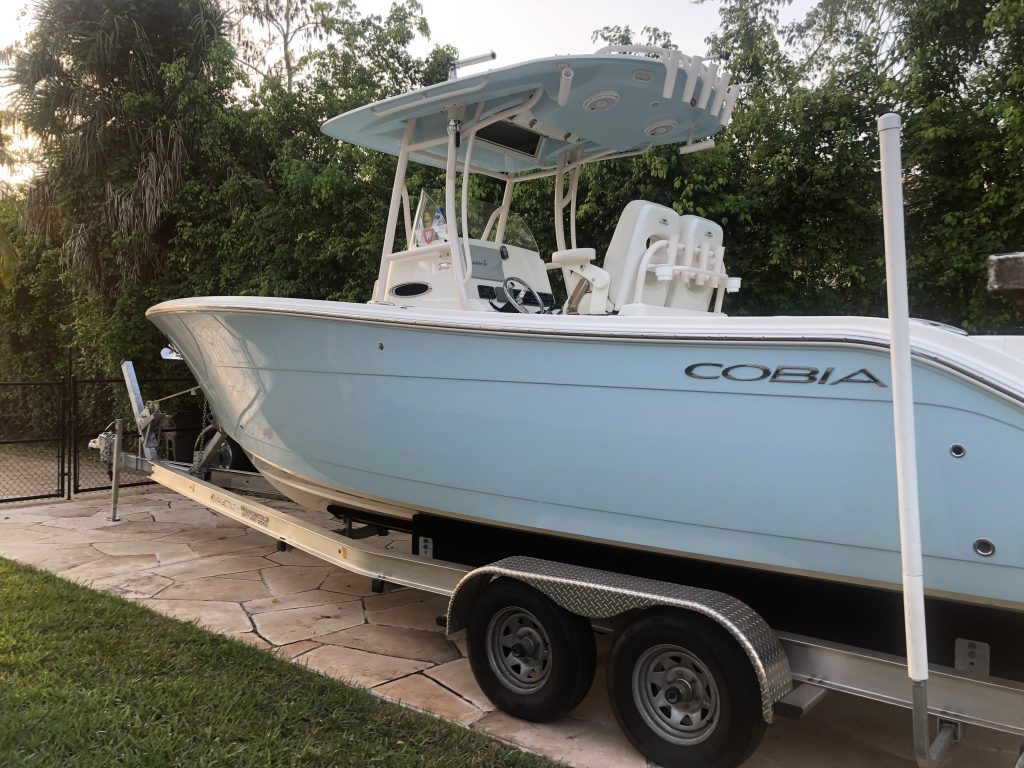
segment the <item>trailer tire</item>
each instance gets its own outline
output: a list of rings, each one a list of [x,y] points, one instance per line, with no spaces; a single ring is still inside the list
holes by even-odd
[[[535,722],[548,722],[562,717],[581,702],[593,682],[596,664],[596,650],[594,636],[588,620],[561,608],[537,590],[514,579],[500,578],[487,585],[473,605],[467,628],[467,646],[471,668],[480,687],[497,708],[518,718]]]
[[[625,735],[645,757],[666,768],[735,768],[755,751],[767,727],[762,715],[760,689],[749,659],[731,635],[716,622],[699,615],[673,609],[652,609],[622,630],[614,642],[608,661],[608,689],[612,709]]]

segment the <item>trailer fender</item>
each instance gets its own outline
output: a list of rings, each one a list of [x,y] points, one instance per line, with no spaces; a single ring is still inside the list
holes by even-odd
[[[750,606],[724,593],[529,557],[515,556],[475,569],[462,578],[450,598],[446,630],[451,633],[464,628],[477,595],[494,578],[504,577],[519,580],[535,588],[566,610],[591,619],[614,617],[627,611],[658,606],[668,606],[696,612],[716,622],[731,634],[749,658],[760,687],[763,718],[770,724],[773,719],[773,704],[792,690],[792,678],[787,657],[780,642],[765,621]]]

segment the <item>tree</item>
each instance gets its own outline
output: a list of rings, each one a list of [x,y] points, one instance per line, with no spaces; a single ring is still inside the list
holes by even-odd
[[[0,227],[0,287],[9,289],[14,278],[14,271],[19,252],[6,227]],[[10,146],[12,138],[4,131],[0,129],[0,167],[12,168],[17,164],[17,159]],[[9,203],[13,196],[13,191],[8,183],[0,180],[0,201]],[[0,115],[0,125],[4,123],[3,115]]]
[[[628,25],[624,27],[616,25],[603,27],[593,32],[591,38],[593,43],[602,42],[606,45],[615,46],[625,46],[637,44],[638,39]],[[673,48],[677,47],[672,43],[670,33],[657,27],[645,26],[641,32],[644,45],[658,46],[666,48]]]
[[[242,55],[241,61],[262,79],[273,77],[283,81],[287,91],[291,93],[307,52],[301,45],[313,41],[324,41],[343,27],[346,15],[353,11],[354,5],[346,0],[331,3],[324,0],[237,0],[234,8],[236,41]],[[249,29],[254,25],[262,31],[262,37],[254,37]]]
[[[0,233],[18,254],[18,258],[8,262],[6,281],[0,285],[0,379],[54,378],[63,360],[62,351],[67,342],[67,328],[71,314],[71,298],[61,279],[60,254],[58,249],[48,248],[25,232],[17,200],[9,197],[0,201]]]
[[[723,3],[721,29],[710,45],[733,54],[729,62],[735,81],[748,84],[723,142],[731,149],[724,203],[733,233],[727,238],[736,271],[745,278],[744,289],[733,304],[743,313],[764,314],[809,313],[875,314],[884,311],[884,277],[879,185],[876,174],[877,146],[872,128],[874,117],[888,110],[886,78],[875,67],[873,37],[869,30],[849,28],[849,12],[822,2],[794,32],[789,30],[789,45],[782,44],[787,36],[778,21],[779,2],[740,2]]]
[[[133,356],[145,376],[160,338],[143,317],[146,307],[170,297],[208,293],[254,293],[364,300],[375,271],[394,159],[341,143],[320,134],[319,125],[340,112],[444,76],[453,48],[436,48],[422,61],[408,53],[408,43],[427,28],[418,3],[396,4],[387,16],[359,16],[349,5],[323,50],[294,59],[296,84],[301,71],[303,87],[289,91],[284,81],[268,77],[245,103],[231,93],[240,76],[214,0],[88,0],[71,6],[47,0],[38,7],[37,25],[12,55],[16,117],[42,141],[42,171],[28,188],[29,248],[14,273],[10,291],[0,290],[0,349],[18,350],[29,316],[58,318],[59,335],[37,337],[56,345],[74,343],[89,371],[113,370],[119,358]],[[39,312],[20,315],[27,301],[37,302]],[[56,360],[61,353],[51,346],[45,353]],[[6,230],[21,232],[15,218]]]
[[[311,62],[323,58],[323,49],[346,50],[363,61],[381,64],[376,69],[385,86],[394,79],[392,73],[409,74],[409,66],[413,59],[406,48],[417,34],[429,38],[430,31],[420,3],[416,0],[395,3],[386,17],[374,15],[361,16],[350,0],[235,0],[232,11],[235,36],[243,64],[258,76],[260,81],[272,78],[282,82],[287,93],[293,93],[298,79],[305,74]],[[388,25],[389,35],[374,34],[374,26]],[[253,25],[264,33],[258,38],[252,34]],[[356,45],[360,40],[364,47],[360,50]]]
[[[999,0],[854,0],[823,0],[800,22],[783,29],[778,22],[779,0],[727,0],[721,5],[722,24],[710,47],[735,53],[729,67],[749,86],[723,139],[730,147],[726,213],[735,223],[726,230],[734,267],[747,278],[738,305],[742,312],[815,311],[884,312],[875,118],[895,108],[903,114],[905,186],[912,312],[961,325],[975,332],[1003,330],[1019,325],[1014,310],[985,289],[986,259],[990,253],[1019,249],[1024,241],[1024,178],[1021,173],[1024,102],[1024,11],[1018,2]]]
[[[877,80],[852,64],[826,73],[814,72],[814,82],[802,76],[804,61],[790,58],[778,20],[779,1],[728,0],[721,5],[722,25],[708,43],[709,50],[727,55],[734,82],[747,84],[730,126],[715,138],[715,148],[680,157],[675,147],[655,148],[632,160],[601,163],[583,169],[578,229],[586,242],[609,243],[618,214],[631,199],[647,199],[672,206],[679,212],[706,216],[724,225],[728,270],[744,277],[744,291],[728,300],[730,314],[828,313],[869,313],[883,306],[881,230],[876,227],[879,196],[871,137],[863,130],[878,102]],[[596,39],[620,45],[638,42],[629,28],[607,27],[594,33]],[[660,30],[644,29],[645,43],[671,46],[671,40]]]
[[[231,84],[219,9],[212,0],[83,0],[73,3],[43,0],[35,6],[36,22],[27,39],[12,51],[9,81],[14,87],[11,103],[18,121],[41,142],[41,170],[27,188],[26,209],[29,228],[49,242],[61,245],[66,263],[86,276],[90,288],[110,295],[126,282],[162,273],[164,267],[165,207],[181,187],[193,138],[209,106],[218,102]]]
[[[987,255],[1024,249],[1024,10],[1019,2],[1004,0],[972,0],[961,2],[899,0],[892,4],[899,23],[894,47],[905,69],[901,95],[904,106],[909,230],[912,243],[910,267],[919,313],[976,330],[1011,330],[1020,326],[1017,312],[1008,302],[985,291]]]

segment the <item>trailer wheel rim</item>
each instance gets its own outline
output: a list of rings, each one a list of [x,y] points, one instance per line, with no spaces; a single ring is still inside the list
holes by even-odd
[[[648,727],[666,741],[677,745],[692,746],[709,738],[718,725],[721,699],[716,681],[706,665],[695,655],[680,645],[662,644],[650,648],[640,656],[633,668],[632,691],[636,708]]]
[[[503,609],[492,616],[487,628],[487,654],[490,667],[502,684],[509,689],[520,694],[534,693],[545,684],[550,674],[551,664],[551,644],[543,625],[533,614],[523,608],[511,606]]]

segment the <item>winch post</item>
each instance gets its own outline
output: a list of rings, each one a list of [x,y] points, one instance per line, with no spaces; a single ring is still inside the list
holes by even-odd
[[[130,401],[140,438],[140,445],[144,457],[151,461],[158,458],[157,446],[158,442],[158,432],[151,427],[159,423],[159,419],[155,413],[151,413],[143,400],[132,362],[126,359],[122,361],[121,368],[128,392]]]
[[[129,397],[130,404],[136,421],[138,423],[145,408],[145,404],[142,398],[139,386],[132,361],[129,358],[121,361],[122,374],[124,378]]]

